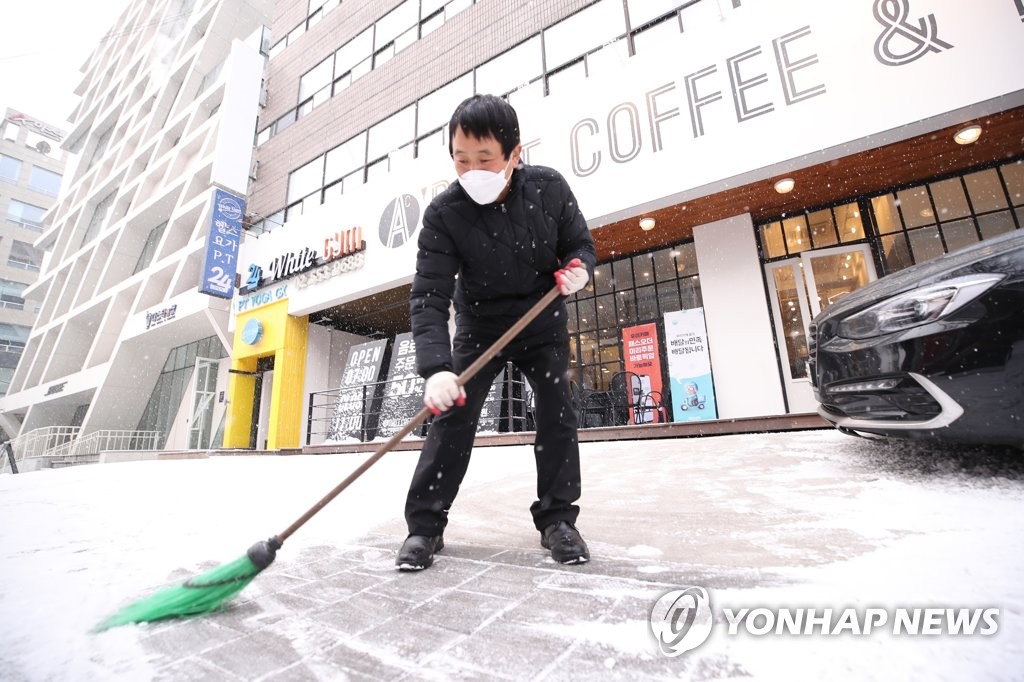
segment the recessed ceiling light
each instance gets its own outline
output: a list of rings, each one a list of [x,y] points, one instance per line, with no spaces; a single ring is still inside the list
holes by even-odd
[[[644,217],[640,219],[639,224],[642,230],[647,231],[654,229],[656,222],[653,217]]]
[[[782,178],[775,183],[774,186],[775,191],[781,194],[786,194],[793,190],[795,186],[795,180],[791,178]]]
[[[981,134],[982,130],[979,125],[971,125],[957,131],[954,136],[954,140],[959,144],[964,145],[971,144],[977,141]]]

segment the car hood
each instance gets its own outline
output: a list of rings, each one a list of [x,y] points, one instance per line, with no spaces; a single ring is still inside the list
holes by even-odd
[[[823,321],[839,315],[845,315],[858,308],[881,301],[899,293],[951,277],[966,267],[1017,249],[1024,249],[1024,230],[1015,230],[1004,235],[980,242],[960,250],[904,269],[877,280],[846,295],[817,316],[814,321],[819,324]]]

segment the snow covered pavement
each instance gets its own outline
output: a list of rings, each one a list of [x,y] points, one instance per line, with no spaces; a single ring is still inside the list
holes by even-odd
[[[360,463],[366,455],[235,457],[96,465],[0,476],[0,669],[8,680],[669,679],[859,680],[1014,679],[1024,667],[1024,453],[865,442],[830,430],[655,441],[584,443],[581,529],[594,557],[586,566],[559,567],[541,547],[527,510],[534,496],[533,454],[528,445],[477,449],[434,568],[404,575],[394,571],[393,556],[405,535],[401,509],[417,453],[392,452],[287,541],[275,562],[223,611],[202,618],[120,628],[97,635],[87,631],[103,617],[138,597],[240,556],[250,544],[282,530]],[[652,634],[652,610],[664,594],[698,585],[710,596],[710,637],[678,657]],[[690,631],[667,628],[692,644],[700,622]]]

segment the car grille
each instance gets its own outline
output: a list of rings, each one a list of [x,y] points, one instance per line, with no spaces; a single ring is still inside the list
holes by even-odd
[[[904,379],[895,388],[853,393],[828,393],[825,407],[831,413],[864,420],[904,421],[925,421],[942,413],[942,406],[922,387],[912,380]]]

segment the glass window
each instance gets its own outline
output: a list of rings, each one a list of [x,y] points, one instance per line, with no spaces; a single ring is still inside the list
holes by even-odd
[[[300,78],[299,88],[298,101],[302,102],[311,97],[326,86],[332,83],[334,75],[334,56],[332,55],[314,67]]]
[[[612,292],[614,283],[612,279],[611,272],[612,268],[610,263],[605,263],[595,267],[594,272],[594,276],[595,290],[597,294],[606,294]]]
[[[501,95],[511,91],[541,75],[543,69],[540,36],[535,36],[482,65],[477,68],[477,92]]]
[[[676,279],[668,282],[659,282],[657,285],[658,296],[660,311],[660,315],[670,312],[677,311],[681,309],[679,289]]]
[[[699,276],[694,276],[679,280],[681,295],[681,304],[683,309],[689,309],[703,307],[702,292]]]
[[[369,129],[368,137],[367,158],[372,159],[381,157],[415,139],[415,105],[411,105],[382,121]]]
[[[1013,230],[1015,229],[1013,218],[1009,211],[999,211],[1001,212],[992,213],[977,217],[979,228],[982,234],[982,239],[988,239]]]
[[[9,346],[24,347],[28,339],[31,328],[24,326],[5,323],[0,323],[0,344]]]
[[[441,126],[448,124],[455,109],[461,102],[473,94],[472,73],[468,73],[440,88],[419,100],[418,105],[417,135],[422,135]]]
[[[320,156],[289,174],[287,197],[289,203],[307,196],[321,188],[323,184],[324,172],[324,156]]]
[[[578,331],[577,316],[577,305],[575,301],[570,300],[566,302],[567,314],[567,328],[570,333],[574,333]]]
[[[420,26],[420,33],[421,37],[425,37],[435,31],[443,25],[445,20],[444,12],[438,12],[429,18],[423,21]],[[426,12],[423,13],[426,17]]]
[[[615,289],[619,291],[630,290],[633,288],[633,279],[631,259],[627,258],[612,262],[612,268]]]
[[[865,239],[865,235],[863,222],[858,204],[854,203],[851,203],[833,208],[837,228],[842,242],[845,243]]]
[[[12,184],[17,184],[19,180],[21,168],[21,161],[15,158],[6,155],[0,154],[0,181],[8,182]]]
[[[964,217],[970,214],[970,208],[960,178],[950,178],[930,185],[939,220],[944,222]]]
[[[965,247],[978,241],[978,234],[972,219],[968,218],[942,224],[942,231],[949,253]]]
[[[650,21],[678,8],[682,4],[684,4],[684,0],[627,0],[630,21],[630,25],[635,29]]]
[[[590,298],[577,301],[577,305],[579,312],[579,327],[581,331],[593,330],[597,328],[597,312],[595,299]]]
[[[456,15],[466,9],[473,5],[474,0],[451,0],[445,7],[445,20],[447,21],[451,19]]]
[[[10,253],[8,260],[8,265],[21,269],[38,272],[42,261],[43,252],[28,243],[16,240],[12,240]]]
[[[888,234],[902,229],[902,223],[894,197],[890,194],[871,198],[873,212],[879,234]]]
[[[598,326],[601,328],[614,328],[617,324],[614,296],[612,293],[596,297],[597,315]]]
[[[373,50],[373,27],[371,26],[341,47],[335,54],[335,71],[339,76],[349,71],[372,54]]]
[[[676,274],[680,277],[695,275],[698,271],[698,267],[695,250],[695,247],[692,241],[676,246],[672,253],[676,261]]]
[[[579,60],[557,71],[548,74],[547,79],[549,93],[555,93],[572,92],[576,91],[586,78],[586,65],[584,59]]]
[[[646,322],[658,318],[657,299],[655,287],[652,285],[637,288],[636,292],[637,300],[637,314],[638,322]]]
[[[440,155],[449,159],[447,129],[442,128],[417,139],[416,157],[420,158]]]
[[[30,189],[55,197],[58,196],[62,178],[60,174],[49,170],[33,166],[30,173],[29,186]]]
[[[376,29],[373,49],[377,51],[397,38],[408,29],[418,24],[419,20],[419,11],[418,0],[407,0],[376,22]]]
[[[27,285],[23,283],[8,280],[4,279],[0,279],[0,307],[18,310],[23,310],[25,301],[22,295]]]
[[[621,72],[628,62],[628,45],[626,40],[622,39],[610,43],[586,56],[587,70],[588,77]]]
[[[636,323],[638,313],[636,304],[634,291],[631,289],[627,291],[618,291],[616,294],[617,312],[620,325],[630,325]]]
[[[634,276],[636,286],[641,286],[654,283],[653,262],[652,255],[649,253],[632,257]]]
[[[625,30],[624,15],[621,0],[600,0],[595,3],[543,31],[546,63],[548,70],[554,69],[624,34]]]
[[[989,169],[968,175],[964,178],[975,213],[982,213],[1002,209],[1007,207],[1006,199],[1001,182],[995,169]]]
[[[776,258],[786,255],[785,242],[782,235],[782,227],[781,222],[775,222],[760,226],[760,234],[762,250],[765,258]]]
[[[1024,160],[1018,160],[1018,161],[1002,166],[1000,170],[1006,185],[1013,205],[1017,206],[1024,205]]]
[[[325,183],[331,183],[356,169],[365,165],[366,159],[366,132],[362,132],[354,137],[331,150],[326,155]]]
[[[812,243],[815,249],[834,245],[838,243],[832,212],[830,208],[810,213],[808,217]]]
[[[169,222],[165,221],[154,227],[150,232],[144,244],[138,260],[132,274],[137,273],[146,268],[151,263],[157,247]]]
[[[43,219],[46,209],[41,207],[19,201],[14,199],[10,199],[7,211],[7,220],[28,229],[32,229],[36,231],[41,231],[43,226]]]
[[[82,244],[84,244],[91,240],[100,230],[113,203],[115,198],[115,192],[112,192],[97,203],[83,237]]]
[[[810,244],[808,238],[807,222],[805,216],[801,215],[785,219],[782,222],[788,253],[794,254],[810,248]]]
[[[938,257],[945,253],[937,228],[933,226],[909,231],[908,236],[911,246],[914,262],[918,263]]]
[[[376,161],[369,163],[366,168],[366,182],[368,183],[386,176],[389,171],[389,165],[387,156]]]
[[[673,280],[676,278],[676,266],[673,259],[672,253],[673,249],[667,248],[652,253],[657,281],[662,282],[662,281]]]
[[[935,217],[926,188],[922,186],[908,189],[897,192],[897,198],[905,225],[908,230],[917,227],[934,224]]]
[[[672,43],[680,40],[682,33],[681,25],[677,16],[671,16],[666,20],[646,28],[634,35],[634,47],[636,54],[644,54],[661,49],[663,45]]]

